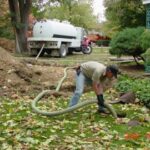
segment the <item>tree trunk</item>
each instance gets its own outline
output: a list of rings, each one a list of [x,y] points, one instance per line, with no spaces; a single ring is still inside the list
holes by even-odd
[[[14,28],[15,37],[16,43],[16,53],[23,53],[27,52],[27,38],[28,22],[28,18],[31,6],[31,0],[9,0],[9,5],[11,17],[11,21]]]
[[[140,65],[138,61],[138,58],[135,56],[133,56],[135,61],[137,65]]]

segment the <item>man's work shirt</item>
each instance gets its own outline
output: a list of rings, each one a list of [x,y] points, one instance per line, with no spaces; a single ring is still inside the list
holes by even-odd
[[[81,70],[85,76],[89,78],[94,82],[100,83],[104,80],[104,76],[106,73],[106,66],[100,63],[92,61],[91,61],[81,64]]]
[[[81,70],[86,77],[92,80],[92,82],[97,82],[97,84],[102,84],[104,88],[104,89],[108,89],[106,88],[111,87],[112,83],[112,80],[105,77],[106,73],[106,66],[100,63],[94,61],[91,61],[83,63],[81,65]]]

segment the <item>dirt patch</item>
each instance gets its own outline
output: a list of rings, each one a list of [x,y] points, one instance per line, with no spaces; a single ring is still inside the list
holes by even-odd
[[[39,93],[43,90],[55,90],[58,84],[58,83],[63,76],[64,74],[64,69],[66,66],[61,65],[56,62],[56,61],[52,62],[40,60],[36,61],[33,59],[28,58],[20,59],[19,57],[15,57],[10,53],[6,50],[0,47],[0,96],[4,96],[13,98],[17,98],[19,95],[22,99],[22,96],[30,96],[33,98]],[[75,85],[75,81],[74,77],[75,75],[75,71],[73,70],[69,70],[68,72],[68,76],[64,83],[61,89],[61,91],[65,93],[69,96],[74,91]],[[120,69],[125,73],[132,76],[138,76],[143,74],[144,72],[144,66],[139,66],[135,65],[120,65]],[[86,89],[86,91],[92,90],[90,89]]]
[[[136,63],[132,65],[130,64],[131,65],[127,64],[123,64],[118,67],[120,68],[122,73],[125,74],[126,74],[133,77],[142,78],[144,77],[144,69],[145,71],[144,65],[137,65]]]
[[[22,96],[29,95],[31,96],[40,92],[45,89],[55,89],[57,85],[59,80],[63,77],[63,73],[64,67],[60,66],[56,66],[40,65],[40,63],[34,64],[28,63],[30,62],[21,61],[18,59],[14,57],[4,49],[0,47],[0,96],[12,97],[14,98],[18,96]],[[74,73],[73,69],[68,71],[68,76],[66,80],[67,81],[63,83],[63,87],[61,90],[63,91],[72,92],[74,87],[74,82],[72,82],[73,80]]]
[[[14,40],[10,40],[5,38],[0,38],[0,47],[1,47],[10,52],[15,52],[15,41]]]

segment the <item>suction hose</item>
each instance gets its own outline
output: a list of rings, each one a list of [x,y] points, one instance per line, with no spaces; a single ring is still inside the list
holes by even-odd
[[[97,103],[97,100],[89,100],[79,103],[78,104],[71,107],[69,107],[65,109],[57,111],[49,112],[42,110],[40,110],[37,106],[38,101],[40,101],[43,96],[51,92],[51,90],[45,90],[43,91],[37,95],[37,96],[32,102],[31,106],[32,108],[35,113],[51,117],[64,114],[70,112],[74,111],[75,110],[90,104]],[[58,86],[57,86],[55,91],[58,92],[59,92],[59,91],[64,80],[66,79],[67,75],[67,70],[70,69],[76,69],[73,67],[66,67],[64,70],[64,74],[63,78],[59,81]],[[106,108],[110,111],[113,116],[113,117],[117,118],[117,114],[116,113],[112,106],[111,106],[105,102],[104,104]]]

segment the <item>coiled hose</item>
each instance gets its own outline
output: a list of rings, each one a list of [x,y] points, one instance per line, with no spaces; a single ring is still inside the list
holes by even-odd
[[[64,114],[70,112],[71,112],[77,109],[85,106],[90,104],[97,103],[97,100],[89,100],[79,103],[78,104],[71,107],[69,107],[65,109],[57,111],[49,112],[42,110],[40,110],[37,106],[38,101],[40,101],[42,97],[46,94],[50,93],[52,91],[50,90],[45,90],[43,91],[37,95],[37,97],[32,101],[31,106],[32,108],[35,113],[51,117]],[[66,67],[64,70],[64,74],[63,78],[59,81],[58,86],[57,86],[55,91],[58,92],[59,92],[59,91],[64,80],[66,79],[67,75],[67,70],[70,69],[74,69],[74,67]],[[117,118],[117,114],[116,113],[112,106],[111,106],[105,102],[104,104],[106,108],[110,111],[113,116],[113,117]]]

